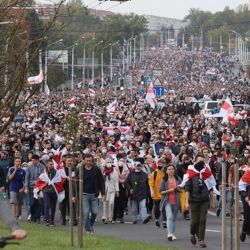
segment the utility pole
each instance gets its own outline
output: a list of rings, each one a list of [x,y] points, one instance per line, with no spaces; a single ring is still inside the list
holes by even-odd
[[[200,50],[203,50],[203,30],[201,26],[200,35]]]
[[[222,35],[220,31],[220,55],[223,51],[222,39]]]
[[[228,47],[229,57],[231,54],[231,38],[229,33],[229,42]]]
[[[72,49],[72,61],[71,76],[71,90],[75,89],[74,88],[74,50],[75,44],[73,44]]]
[[[133,69],[135,69],[136,61],[136,35],[134,38],[134,54],[133,52],[134,56],[133,65]]]

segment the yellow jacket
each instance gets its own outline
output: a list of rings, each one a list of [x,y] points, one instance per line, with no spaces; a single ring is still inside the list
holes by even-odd
[[[153,189],[154,191],[154,193],[152,199],[155,200],[161,200],[161,195],[159,191],[159,187],[162,179],[164,177],[165,173],[164,173],[160,170],[156,169],[155,171],[150,174],[149,179],[149,183],[150,189]]]

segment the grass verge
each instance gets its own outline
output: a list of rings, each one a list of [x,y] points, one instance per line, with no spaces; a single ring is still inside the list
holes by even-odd
[[[28,234],[28,238],[24,241],[20,241],[20,246],[12,245],[8,246],[4,249],[9,250],[69,250],[78,249],[77,234],[74,234],[75,243],[75,247],[70,246],[70,232],[63,229],[45,227],[44,225],[37,225],[23,222],[25,223],[21,223],[22,227],[27,230]],[[145,243],[141,242],[131,241],[110,237],[84,235],[84,245],[83,249],[100,250],[164,250],[181,250],[177,248]],[[1,236],[8,236],[8,231],[1,225]]]

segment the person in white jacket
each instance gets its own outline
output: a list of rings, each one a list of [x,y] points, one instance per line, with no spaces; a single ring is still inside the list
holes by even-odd
[[[103,170],[103,174],[105,179],[105,192],[106,198],[104,202],[103,203],[103,221],[106,225],[109,222],[113,224],[116,222],[112,220],[113,216],[114,204],[115,197],[119,197],[119,174],[118,172],[112,164],[112,159],[108,158],[107,157],[106,162]]]

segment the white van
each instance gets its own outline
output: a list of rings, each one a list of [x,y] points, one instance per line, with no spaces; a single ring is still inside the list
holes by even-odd
[[[223,102],[223,100],[219,100],[215,101],[205,101],[203,109],[201,110],[201,114],[205,115],[210,114],[211,114],[214,109],[216,108],[220,109],[221,105]]]

